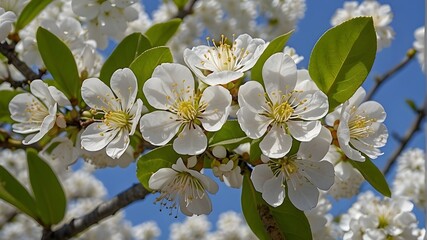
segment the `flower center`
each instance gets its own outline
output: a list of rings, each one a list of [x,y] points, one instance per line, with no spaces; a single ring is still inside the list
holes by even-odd
[[[350,137],[356,139],[369,137],[370,133],[371,134],[375,132],[370,128],[373,122],[376,122],[376,119],[369,119],[364,116],[355,114],[352,114],[351,119],[350,119],[348,124],[350,131]]]
[[[272,117],[275,121],[277,123],[285,123],[292,115],[294,111],[294,110],[290,104],[286,101],[280,104],[276,104],[271,107],[271,111]]]
[[[273,174],[277,177],[280,173],[282,173],[286,176],[290,176],[289,175],[297,172],[298,171],[298,167],[295,162],[294,160],[296,160],[296,156],[295,155],[291,155],[293,156],[285,157],[280,159],[276,159],[269,162],[269,165],[272,170]]]
[[[177,113],[180,118],[184,120],[189,122],[195,120],[198,114],[198,109],[194,106],[194,102],[191,100],[187,100],[189,101],[182,101],[178,103],[177,109]]]
[[[104,122],[108,127],[123,128],[128,126],[130,117],[129,114],[126,113],[122,111],[109,111],[111,112],[107,112],[104,116]]]
[[[44,105],[39,102],[35,101],[33,101],[29,104],[27,104],[27,106],[26,111],[29,112],[30,116],[30,122],[43,122],[44,118],[49,115],[49,111],[48,110]]]

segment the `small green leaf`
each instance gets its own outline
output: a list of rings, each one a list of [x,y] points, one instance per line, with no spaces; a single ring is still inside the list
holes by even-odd
[[[256,81],[261,82],[259,83],[263,84],[262,71],[264,64],[269,57],[275,53],[283,51],[284,48],[288,40],[293,33],[293,31],[291,31],[287,33],[277,37],[271,41],[258,60],[254,66],[251,71],[251,78]]]
[[[38,48],[44,63],[56,82],[56,86],[70,99],[79,99],[81,85],[82,83],[80,79],[76,63],[70,50],[65,43],[52,33],[40,26],[37,31],[37,40]]]
[[[153,72],[156,67],[162,63],[168,63],[173,62],[173,58],[169,48],[162,46],[160,47],[156,47],[149,49],[144,52],[138,57],[130,64],[130,68],[134,73],[138,81],[138,85],[140,89],[141,89],[146,81],[151,77]],[[148,103],[142,91],[142,89],[138,93],[138,97],[142,99],[146,107],[152,112],[153,109]]]
[[[18,91],[15,90],[13,91],[5,90],[1,90],[0,93],[0,122],[7,123],[11,123],[15,122],[10,118],[9,106],[9,102],[18,94],[22,92]]]
[[[174,35],[178,29],[182,21],[181,19],[173,19],[166,22],[159,23],[155,24],[148,29],[145,33],[146,37],[147,36],[151,43],[153,47],[158,46],[162,46],[166,44]]]
[[[117,46],[105,62],[101,69],[100,74],[100,79],[109,86],[110,83],[110,79],[113,73],[118,69],[122,68],[129,67],[132,62],[142,53],[148,49],[151,48],[151,44],[147,37],[139,33],[133,33],[124,38]]]
[[[150,190],[148,183],[149,179],[153,173],[157,171],[162,168],[170,168],[176,161],[180,156],[180,155],[176,153],[173,149],[172,145],[166,145],[155,149],[145,154],[138,159],[137,166],[137,176],[142,185],[148,190]]]
[[[409,99],[406,99],[405,101],[410,108],[416,113],[420,110],[419,109],[413,100]]]
[[[260,159],[262,152],[259,146],[259,144],[262,139],[260,138],[261,139],[256,139],[251,142],[250,149],[250,154],[249,152],[250,157],[250,161],[253,163],[255,161],[260,160]]]
[[[312,235],[310,225],[303,211],[296,208],[291,202],[287,196],[282,205],[276,208],[271,208],[271,212],[276,221],[284,235],[287,240],[296,240],[303,239],[312,240]]]
[[[173,1],[177,7],[179,9],[183,9],[187,3],[189,1],[187,0],[173,0]]]
[[[52,0],[31,0],[24,8],[20,14],[16,23],[16,29],[15,31],[17,32],[22,29],[34,19],[44,8],[52,2]]]
[[[29,177],[35,200],[35,205],[41,220],[42,224],[46,227],[59,223],[64,218],[66,207],[66,199],[64,191],[58,179],[53,171],[47,163],[42,160],[34,149],[27,149],[27,157]]]
[[[348,160],[353,166],[354,167],[359,170],[365,179],[366,180],[380,193],[385,196],[390,197],[391,197],[391,192],[386,180],[383,174],[382,173],[372,161],[366,156],[365,157],[365,161],[363,162]]]
[[[21,211],[37,221],[38,221],[37,213],[34,208],[35,202],[33,198],[24,186],[16,179],[2,166],[0,166],[0,198],[14,206]],[[16,159],[17,161],[24,159]]]
[[[311,77],[317,85],[328,97],[331,112],[335,107],[349,99],[362,84],[365,80],[373,65],[376,54],[376,33],[373,24],[372,17],[359,17],[347,21],[327,31],[317,42],[312,52],[309,65],[309,72]]]
[[[269,235],[266,231],[258,213],[258,205],[263,203],[260,193],[255,190],[252,183],[250,178],[249,173],[244,174],[242,189],[241,199],[242,211],[248,225],[251,229],[254,234],[260,239],[270,239]]]
[[[219,131],[215,132],[209,140],[209,147],[213,147],[219,145],[228,145],[233,144],[233,145],[241,143],[248,139],[248,138],[245,133],[241,130],[240,126],[237,120],[228,120],[222,127]]]

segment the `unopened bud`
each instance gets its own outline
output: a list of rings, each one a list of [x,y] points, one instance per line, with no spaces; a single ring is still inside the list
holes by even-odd
[[[215,146],[212,150],[212,154],[217,158],[222,159],[227,157],[227,151],[224,146]]]
[[[60,128],[66,128],[67,124],[66,126],[66,121],[64,116],[62,114],[58,114],[56,120],[56,125]]]

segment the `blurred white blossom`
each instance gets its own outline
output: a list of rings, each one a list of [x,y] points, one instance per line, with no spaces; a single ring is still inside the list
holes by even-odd
[[[425,48],[425,28],[424,26],[416,29],[414,33],[415,40],[413,44],[413,46],[417,52],[417,57],[423,71],[425,71],[425,53],[426,55]]]

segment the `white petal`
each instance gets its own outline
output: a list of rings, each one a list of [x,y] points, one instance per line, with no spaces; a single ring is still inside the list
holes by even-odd
[[[303,211],[305,211],[309,210],[313,208],[317,205],[319,193],[319,190],[311,183],[307,180],[303,180],[297,187],[295,190],[292,186],[292,185],[288,179],[287,184],[288,196],[295,207]]]
[[[198,56],[203,56],[203,54],[210,48],[206,46],[200,46],[198,47],[194,47],[190,50],[191,49],[185,49],[183,55],[184,60],[186,64],[198,78],[203,79],[205,78],[205,76],[202,72],[197,66],[198,66],[204,61]]]
[[[28,145],[32,144],[38,141],[51,129],[52,129],[55,124],[56,119],[56,115],[57,105],[55,104],[50,110],[50,114],[44,118],[40,128],[40,131],[34,135],[28,136],[23,140],[23,144]]]
[[[299,93],[295,93],[292,95],[296,95],[299,102],[303,102],[302,104],[298,105],[293,114],[293,116],[297,116],[302,119],[307,120],[317,120],[323,117],[328,113],[329,107],[327,96],[323,92],[319,91],[306,91]]]
[[[208,75],[206,78],[202,79],[202,81],[211,86],[218,85],[226,84],[230,82],[238,79],[242,77],[243,77],[244,74],[242,72],[228,71],[223,71],[219,72],[214,72]]]
[[[373,101],[367,101],[369,102],[365,102],[360,105],[355,113],[357,115],[365,116],[368,119],[376,119],[374,120],[378,122],[382,122],[384,121],[386,117],[386,113],[382,105],[377,102]]]
[[[366,159],[362,156],[360,152],[352,148],[349,143],[350,143],[350,131],[347,122],[348,116],[349,118],[348,113],[347,113],[343,111],[343,114],[339,125],[337,131],[338,140],[340,148],[341,148],[347,157],[353,160],[362,162]]]
[[[85,149],[89,151],[97,151],[103,149],[108,143],[112,141],[113,138],[117,135],[118,131],[119,130],[113,130],[107,126],[103,123],[100,123],[96,122],[91,124],[83,131],[83,132],[81,136],[81,146]]]
[[[152,144],[157,146],[161,146],[166,144],[175,136],[179,129],[181,122],[177,121],[177,116],[172,113],[164,111],[156,111],[143,115],[140,120],[140,130],[144,139]]]
[[[249,109],[245,107],[243,107],[238,110],[237,115],[239,124],[241,128],[246,134],[249,137],[253,139],[257,139],[263,136],[272,120],[266,117],[255,112],[253,112]]]
[[[130,131],[129,135],[133,135],[140,120],[143,108],[143,104],[141,99],[137,99],[137,100],[133,106],[130,111],[130,114],[132,119],[130,120],[132,123],[131,131]]]
[[[209,197],[207,193],[203,192],[205,193],[198,193],[201,194],[199,195],[204,194],[202,198],[193,198],[189,204],[188,202],[187,210],[192,213],[196,215],[209,214],[212,210],[212,205]]]
[[[358,107],[364,100],[366,95],[366,91],[361,87],[359,87],[354,94],[348,101],[349,105],[352,106]]]
[[[207,140],[206,136],[201,128],[197,125],[191,126],[185,125],[182,131],[174,141],[173,144],[173,149],[179,154],[193,155],[197,155],[203,153],[207,146]]]
[[[318,188],[326,191],[333,185],[335,177],[334,167],[330,162],[326,161],[319,161],[321,162],[313,161],[308,161],[301,160],[297,161],[300,162],[304,161],[303,165],[301,168],[305,173],[307,175],[310,177],[309,181],[314,185],[318,187]]]
[[[170,168],[162,168],[152,174],[149,180],[149,188],[153,189],[154,190],[161,190],[166,183],[174,178],[177,173],[176,171]]]
[[[224,183],[228,186],[234,188],[240,188],[242,185],[243,179],[243,175],[241,174],[241,170],[239,166],[236,167],[236,168],[229,172],[224,175]]]
[[[296,84],[297,78],[297,71],[295,62],[293,61],[291,57],[282,53],[277,53],[269,57],[265,63],[262,70],[262,74],[265,87],[268,95],[274,104],[275,103],[279,102],[282,96],[294,90]]]
[[[129,145],[130,141],[129,136],[129,132],[125,129],[121,129],[113,140],[107,145],[106,150],[107,155],[114,159],[117,159],[121,157],[126,150]]]
[[[208,131],[218,131],[223,125],[227,119],[230,109],[231,99],[231,95],[228,90],[222,87],[218,86],[211,86],[205,89],[200,100],[200,103],[207,103],[208,105],[206,109],[203,113],[200,120],[202,124],[204,129]]]
[[[385,146],[386,143],[388,138],[388,133],[387,129],[383,123],[372,123],[369,129],[369,131],[370,131],[374,132],[367,137],[365,138],[359,138],[358,140],[362,142],[367,145],[369,145],[375,147],[381,147]]]
[[[82,97],[88,106],[95,109],[116,110],[121,110],[120,106],[116,100],[116,98],[110,88],[104,83],[100,80],[96,78],[90,78],[83,81],[81,91]]]
[[[296,139],[299,141],[310,141],[320,133],[322,125],[321,125],[320,121],[288,121],[287,124],[289,130],[291,135]]]
[[[26,110],[26,109],[29,104],[33,104],[37,105],[42,108],[46,109],[46,113],[47,112],[47,108],[35,97],[32,94],[28,93],[23,93],[16,95],[9,103],[9,110],[11,114],[11,118],[15,121],[22,122],[29,122],[32,117],[32,116],[31,112]]]
[[[319,89],[310,76],[308,70],[304,69],[300,69],[302,70],[297,70],[297,83],[295,87],[295,90],[304,91],[315,90],[319,90]]]
[[[259,192],[263,192],[263,187],[265,182],[270,179],[274,177],[273,173],[268,165],[269,164],[261,164],[254,167],[251,174],[251,180],[254,186],[255,190]]]
[[[384,154],[378,149],[371,145],[368,145],[359,141],[356,139],[351,139],[350,142],[353,147],[362,152],[366,154],[369,158],[374,159],[375,159],[379,156]]]
[[[298,156],[303,159],[318,161],[322,160],[328,152],[329,148],[330,145],[332,141],[332,137],[330,131],[326,128],[321,126],[321,130],[318,136],[312,139],[311,141],[307,142],[301,142],[298,152]]]
[[[122,68],[124,69],[119,69],[114,72],[111,77],[110,85],[115,94],[120,101],[121,105],[123,111],[130,110],[135,102],[136,97],[138,88],[137,84],[137,80],[133,72],[128,68]]]
[[[285,190],[282,185],[283,182],[282,175],[279,175],[279,177],[274,177],[268,180],[264,183],[262,194],[263,199],[270,205],[274,207],[276,207],[280,206],[283,202],[285,198]]]
[[[259,146],[263,154],[271,158],[279,158],[283,157],[288,153],[292,146],[292,137],[289,135],[285,133],[284,129],[283,129],[279,126],[275,125],[277,126],[273,126],[260,143]]]
[[[55,87],[53,86],[49,86],[48,88],[51,95],[53,99],[57,102],[59,106],[71,106],[71,104],[67,97],[60,91]]]
[[[31,82],[30,87],[31,93],[43,102],[48,108],[54,104],[56,102],[55,101],[52,97],[47,84],[45,83],[41,80],[35,80]]]
[[[338,120],[340,119],[342,108],[341,110],[342,105],[341,105],[337,107],[336,106],[335,110],[327,115],[326,115],[325,119],[325,123],[330,126],[334,126],[334,122],[335,124],[336,120]]]
[[[217,183],[210,178],[204,175],[198,171],[192,170],[193,169],[188,169],[187,172],[188,172],[194,177],[198,179],[202,184],[205,190],[213,194],[217,193],[218,189],[218,187]]]
[[[40,131],[41,127],[41,123],[16,123],[12,125],[12,128],[14,132],[22,134],[26,134],[35,132]]]
[[[250,81],[244,84],[239,88],[238,97],[239,106],[241,107],[245,107],[249,109],[253,112],[262,112],[264,108],[268,107],[267,106],[266,102],[264,89],[260,83],[255,81]]]
[[[341,180],[346,181],[352,176],[354,171],[355,171],[352,165],[347,161],[341,161],[334,167],[336,176],[340,178]]]

